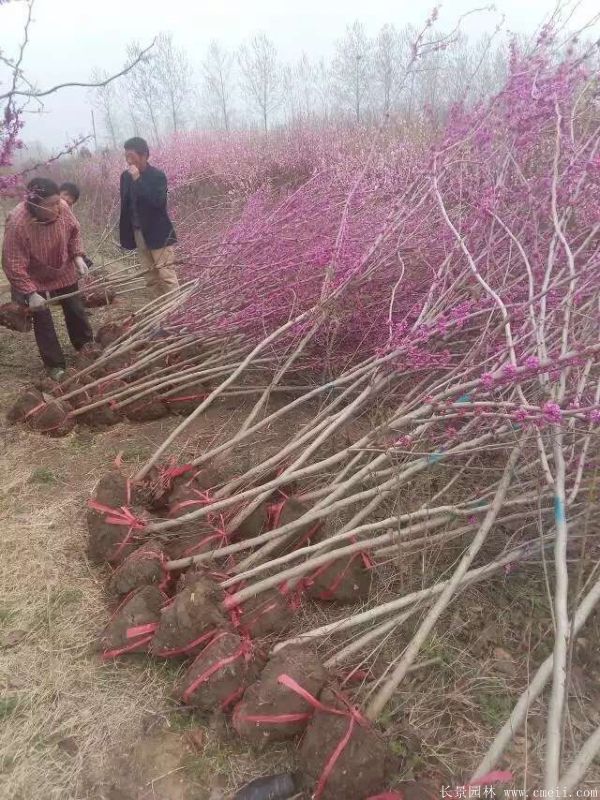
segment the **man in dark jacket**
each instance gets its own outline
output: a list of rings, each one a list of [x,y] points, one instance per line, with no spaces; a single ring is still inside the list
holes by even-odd
[[[176,241],[176,235],[167,212],[167,182],[165,174],[148,163],[149,149],[145,139],[134,137],[125,142],[125,157],[129,168],[121,174],[120,183],[121,211],[120,216],[120,241],[122,248],[130,250],[137,249],[142,269],[147,271],[147,284],[157,297],[179,287],[174,267],[175,260],[173,246]]]

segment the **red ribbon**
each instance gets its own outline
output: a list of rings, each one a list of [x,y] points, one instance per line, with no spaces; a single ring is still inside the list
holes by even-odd
[[[155,651],[155,655],[168,658],[186,654],[205,641],[209,641],[215,634],[215,630],[211,630],[184,646],[170,649],[164,649],[160,651]]]
[[[294,713],[275,715],[242,715],[234,712],[234,718],[241,721],[271,724],[283,724],[302,721],[307,721],[311,718],[312,714],[308,712]]]
[[[127,629],[126,634],[126,638],[130,639],[134,638],[151,633],[154,633],[158,626],[158,623],[147,623],[149,624],[140,625],[132,627]]]

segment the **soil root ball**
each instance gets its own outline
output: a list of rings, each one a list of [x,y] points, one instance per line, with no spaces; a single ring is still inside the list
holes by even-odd
[[[278,500],[269,507],[269,527],[273,530],[295,522],[311,509],[296,497],[290,496]],[[285,554],[296,548],[308,545],[315,540],[321,526],[321,521],[309,522],[301,526],[290,535],[286,535],[280,545],[271,552],[272,558]]]
[[[349,556],[336,560],[318,568],[309,578],[307,592],[310,597],[316,600],[341,604],[349,604],[367,600],[370,592],[373,574],[373,569],[370,559],[363,553],[356,553]]]
[[[227,541],[224,531],[217,530],[202,521],[180,525],[176,528],[169,530],[164,542],[164,548],[170,560],[177,560],[181,558],[203,554],[225,545]]]
[[[241,697],[245,688],[257,678],[262,665],[252,647],[250,641],[228,631],[220,631],[196,658],[175,688],[175,696],[185,704],[206,712],[219,709],[225,710]]]
[[[240,628],[256,639],[285,632],[290,626],[293,619],[293,613],[285,597],[280,591],[273,589],[247,600],[239,610],[239,622]]]
[[[267,503],[263,502],[245,519],[230,533],[233,540],[243,540],[253,538],[263,533],[267,526],[268,516]]]
[[[107,562],[117,566],[134,551],[145,540],[144,523],[149,518],[145,509],[131,505],[133,500],[133,488],[131,482],[119,472],[115,471],[106,474],[97,484],[93,497],[88,504],[87,518],[88,532],[88,557],[95,563]]]
[[[11,302],[0,305],[0,325],[17,332],[27,332],[31,331],[33,322],[31,312],[27,306],[23,306],[16,303]]]
[[[197,655],[211,640],[218,629],[227,629],[229,625],[221,607],[223,594],[219,586],[208,578],[199,576],[193,583],[182,590],[162,609],[160,623],[152,644],[152,653],[157,656],[166,658]]]
[[[120,598],[145,585],[157,585],[161,590],[165,590],[168,577],[164,569],[166,557],[158,541],[150,540],[144,544],[128,556],[110,577],[107,589],[110,596],[116,598]]]
[[[168,408],[170,413],[175,415],[186,416],[192,413],[207,395],[208,393],[207,387],[203,383],[199,383],[192,386],[186,387],[171,395],[162,397],[162,400]]]
[[[121,407],[121,411],[128,420],[134,422],[145,422],[158,420],[168,416],[169,412],[168,408],[160,399],[157,394],[152,393]]]
[[[198,470],[191,465],[180,466],[169,463],[151,469],[139,487],[139,496],[145,498],[143,503],[150,510],[159,512],[168,508],[173,494],[179,491],[185,491],[185,487],[191,485]]]
[[[85,291],[83,295],[83,302],[86,308],[95,308],[107,306],[113,303],[116,297],[116,294],[113,288],[107,288],[103,289],[96,289]]]
[[[113,614],[101,638],[101,646],[104,660],[132,653],[147,652],[159,619],[163,596],[159,589],[153,586],[146,586],[128,594]]]
[[[113,322],[107,323],[99,328],[95,335],[95,341],[103,347],[106,347],[114,342],[125,333],[129,326],[129,321],[122,322]]]
[[[308,726],[300,748],[300,761],[307,784],[321,800],[346,800],[350,798],[367,798],[383,791],[387,786],[391,763],[390,755],[381,737],[359,713],[340,701],[338,694],[326,689],[321,694],[320,701],[323,705],[339,712],[334,713],[317,709]]]
[[[75,356],[73,361],[74,367],[78,370],[82,370],[90,366],[102,353],[102,346],[96,342],[85,343]]]
[[[255,745],[260,747],[271,741],[281,741],[293,738],[304,730],[313,710],[310,704],[304,699],[279,682],[279,676],[288,675],[312,695],[318,696],[327,678],[327,673],[315,653],[305,645],[285,647],[269,660],[258,680],[248,688],[233,713],[233,725],[238,734]]]
[[[38,389],[32,388],[28,388],[19,395],[17,399],[7,413],[7,420],[12,423],[23,422],[28,414],[43,403],[43,398],[41,393]]]
[[[122,414],[114,402],[109,401],[104,404],[83,413],[79,417],[79,421],[84,424],[93,429],[100,429],[118,424],[122,419]],[[127,387],[125,382],[118,379],[109,379],[98,385],[90,394],[88,403],[96,402]]]
[[[58,400],[50,400],[39,405],[26,416],[25,423],[34,431],[53,437],[59,437],[66,436],[76,428],[76,419],[70,415],[71,407],[66,401]]]

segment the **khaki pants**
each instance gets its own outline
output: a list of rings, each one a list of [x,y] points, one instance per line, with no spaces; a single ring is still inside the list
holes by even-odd
[[[146,279],[147,286],[151,289],[156,298],[174,289],[178,288],[179,284],[177,276],[173,266],[175,259],[173,246],[150,250],[147,246],[141,230],[134,229],[135,242],[142,269],[147,272]]]

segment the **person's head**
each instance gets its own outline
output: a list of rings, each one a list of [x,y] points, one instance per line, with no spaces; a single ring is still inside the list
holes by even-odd
[[[147,165],[149,156],[149,148],[147,143],[142,137],[134,137],[127,140],[124,144],[125,158],[128,165],[137,167],[142,172]]]
[[[70,182],[63,182],[59,188],[60,196],[71,208],[80,199],[80,190],[76,183]]]
[[[57,184],[52,180],[47,178],[38,177],[32,179],[27,185],[27,194],[26,199],[27,207],[31,215],[41,222],[51,222],[56,220],[60,214],[61,200],[59,188]]]

